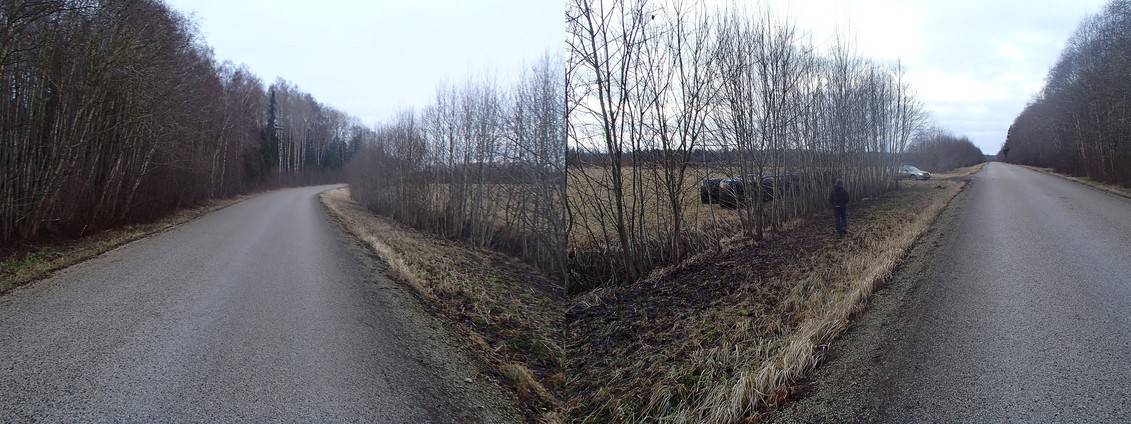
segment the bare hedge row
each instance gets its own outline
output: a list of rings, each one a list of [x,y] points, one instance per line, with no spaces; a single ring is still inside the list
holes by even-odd
[[[750,10],[739,4],[717,10],[702,2],[572,0],[567,7],[569,59],[568,68],[569,144],[579,157],[602,158],[568,170],[569,185],[584,188],[570,199],[576,218],[573,268],[582,270],[584,285],[596,285],[635,280],[654,267],[677,262],[691,253],[720,246],[718,238],[741,231],[759,240],[766,228],[827,207],[827,194],[834,178],[843,178],[856,198],[875,196],[894,187],[893,177],[908,143],[924,128],[925,116],[899,64],[882,64],[860,56],[844,35],[825,47],[815,46],[794,23],[775,17],[772,8]],[[745,176],[756,185],[765,175],[792,174],[805,181],[781,201],[765,202],[758,195],[736,212],[694,213],[701,206],[687,201],[687,192],[696,190],[702,176]],[[716,160],[704,163],[696,158],[711,157]]]
[[[490,79],[470,80],[461,86],[440,85],[433,103],[420,110],[407,109],[390,121],[378,126],[374,142],[362,146],[347,171],[353,197],[371,210],[443,236],[511,253],[567,278],[564,243],[568,228],[564,200],[565,113],[560,59],[548,55],[525,71],[511,86],[503,86]]]

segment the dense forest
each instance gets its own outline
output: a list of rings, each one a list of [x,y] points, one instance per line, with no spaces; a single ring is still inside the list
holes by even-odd
[[[1048,73],[1045,87],[1014,121],[998,157],[1012,163],[1054,168],[1058,171],[1104,182],[1131,186],[1131,123],[1131,78],[1127,75],[1131,65],[1131,0],[1111,0],[1100,13],[1085,20],[1069,39],[1057,62]]]
[[[903,163],[912,164],[924,170],[934,172],[943,172],[957,168],[975,165],[986,161],[986,157],[981,150],[966,137],[959,137],[946,130],[936,128],[932,128],[922,132],[911,142],[903,156]]]
[[[217,61],[190,21],[158,0],[46,0],[0,2],[0,108],[0,246],[13,246],[47,238],[74,237],[126,223],[146,221],[202,201],[281,185],[340,180],[339,170],[360,142],[375,135],[350,116],[318,102],[309,94],[282,79],[268,86],[244,67]]]

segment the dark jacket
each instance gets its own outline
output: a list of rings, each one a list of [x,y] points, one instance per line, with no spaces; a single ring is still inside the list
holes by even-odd
[[[849,195],[848,191],[841,186],[836,186],[832,191],[829,197],[829,201],[834,207],[839,208],[845,208],[849,200]]]

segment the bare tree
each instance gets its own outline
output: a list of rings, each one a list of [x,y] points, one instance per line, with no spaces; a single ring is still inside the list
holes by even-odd
[[[791,23],[766,6],[753,13],[737,4],[712,14],[699,2],[573,1],[567,12],[570,84],[568,88],[569,122],[569,208],[576,218],[570,256],[589,286],[635,280],[650,269],[680,260],[687,252],[720,245],[719,240],[736,222],[755,241],[787,220],[826,208],[825,195],[834,178],[846,178],[858,196],[871,196],[892,188],[894,172],[904,148],[923,124],[924,117],[900,66],[881,65],[858,55],[843,37],[823,54]],[[698,182],[687,180],[697,149],[701,158],[715,157],[713,169],[696,166],[695,173],[718,172],[735,179],[734,212],[711,211],[688,221],[689,201]]]
[[[1050,70],[1045,87],[1016,119],[999,156],[1010,162],[1055,168],[1060,171],[1101,181],[1131,186],[1131,173],[1125,165],[1131,158],[1127,141],[1131,136],[1131,101],[1127,101],[1131,86],[1125,74],[1131,62],[1131,3],[1126,0],[1111,0],[1102,12],[1085,20],[1069,39],[1056,65]]]
[[[463,85],[439,84],[434,101],[420,112],[405,111],[377,129],[373,141],[363,147],[349,174],[352,196],[373,210],[418,228],[485,247],[497,249],[534,262],[545,269],[562,275],[564,283],[568,283],[564,246],[569,229],[565,214],[564,157],[565,153],[563,83],[560,77],[560,59],[548,55],[508,88],[491,77],[470,77]]]
[[[631,179],[627,182],[624,173],[624,155],[638,152],[640,126],[635,114],[639,113],[633,101],[633,73],[636,58],[643,46],[646,22],[653,19],[646,2],[629,2],[614,0],[606,7],[604,3],[591,0],[574,0],[567,8],[567,44],[570,51],[571,83],[570,92],[580,100],[572,106],[570,136],[577,145],[590,149],[601,149],[605,155],[601,176],[590,175],[583,167],[570,172],[567,178],[578,179],[577,183],[608,193],[604,199],[597,199],[585,208],[592,218],[583,221],[592,244],[603,248],[607,253],[599,256],[610,259],[619,256],[622,279],[629,281],[638,278],[637,256],[631,239],[634,223],[638,222],[637,205],[628,202],[641,201],[640,196],[626,196],[626,185],[630,185],[627,193],[640,193],[639,162],[633,159],[629,164]],[[615,242],[605,230],[613,228]],[[590,223],[596,221],[598,228],[593,228]]]
[[[130,222],[145,221],[212,197],[231,195],[271,183],[262,177],[277,165],[278,153],[267,151],[278,147],[264,127],[276,116],[259,79],[245,69],[215,62],[209,47],[200,43],[192,23],[156,0],[54,1],[0,1],[0,83],[8,90],[0,100],[0,163],[0,246],[28,242],[49,236],[76,236]],[[307,134],[308,145],[324,146],[334,135]],[[304,167],[325,166],[308,161]]]

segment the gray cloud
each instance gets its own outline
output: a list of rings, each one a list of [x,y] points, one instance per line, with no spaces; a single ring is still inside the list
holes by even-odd
[[[564,48],[564,3],[556,1],[499,0],[481,1],[367,1],[331,0],[320,2],[288,1],[173,0],[169,4],[182,11],[196,11],[207,43],[215,47],[217,58],[245,64],[269,83],[279,76],[293,82],[323,102],[372,123],[386,118],[399,108],[427,104],[437,84],[446,79],[459,83],[470,75],[489,73],[514,73],[548,49]],[[957,134],[969,136],[985,153],[996,153],[1013,119],[1038,90],[1065,41],[1084,17],[1100,10],[1105,0],[979,1],[975,0],[919,1],[879,0],[774,0],[776,8],[792,16],[801,28],[811,32],[820,46],[838,29],[848,28],[860,42],[860,53],[887,61],[900,60],[909,70],[911,80],[937,123]]]
[[[445,78],[459,83],[472,74],[515,74],[547,51],[561,51],[564,44],[564,4],[552,1],[502,0],[388,1],[328,0],[316,2],[294,1],[170,0],[169,4],[175,9],[195,15],[207,43],[213,47],[217,58],[243,64],[270,84],[278,77],[291,81],[323,103],[359,117],[368,124],[384,120],[401,107],[424,106],[431,99],[437,85]]]
[[[1048,70],[1054,63],[1067,39],[1084,18],[1100,9],[1103,1],[1007,1],[989,2],[961,0],[942,2],[923,2],[919,4],[925,12],[919,32],[924,41],[922,49],[907,56],[908,66],[917,85],[926,104],[939,124],[959,134],[969,136],[985,153],[994,154],[1004,141],[1009,125],[1041,87]]]

